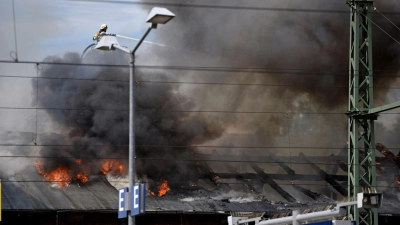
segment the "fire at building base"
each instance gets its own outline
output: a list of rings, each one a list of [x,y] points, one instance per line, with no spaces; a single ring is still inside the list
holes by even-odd
[[[147,191],[146,214],[137,217],[137,224],[146,225],[189,224],[193,225],[200,224],[227,224],[227,216],[234,212],[262,212],[266,218],[273,218],[287,216],[294,208],[308,210],[322,210],[330,207],[338,201],[345,201],[346,189],[342,189],[347,180],[346,167],[340,166],[343,159],[341,154],[323,157],[317,156],[308,156],[300,152],[298,156],[292,156],[292,161],[306,162],[310,170],[300,173],[287,166],[283,156],[272,155],[266,156],[262,160],[281,167],[286,174],[269,173],[256,163],[249,165],[248,170],[240,171],[234,166],[227,164],[225,166],[228,173],[218,172],[205,162],[196,162],[187,166],[198,172],[190,179],[169,182],[158,177],[164,174],[153,167],[156,176],[152,178],[150,173],[148,182],[153,179],[156,188]],[[92,175],[88,177],[88,181],[76,179],[69,180],[69,184],[60,183],[53,180],[54,176],[43,175],[37,165],[29,170],[13,175],[8,182],[3,182],[3,219],[2,224],[58,224],[117,225],[127,224],[125,219],[117,219],[118,196],[117,191],[110,178],[100,171],[99,175]],[[382,144],[377,144],[377,150],[381,152],[382,156],[377,157],[377,166],[379,170],[378,182],[386,182],[388,187],[384,191],[384,200],[379,211],[379,224],[398,224],[396,220],[400,219],[399,191],[397,179],[400,166],[398,162],[399,157],[394,154]],[[329,189],[330,195],[301,184],[306,181],[324,183]],[[337,168],[319,166],[313,162],[323,162],[334,161]],[[30,179],[41,181],[34,184],[27,185],[22,182],[11,182],[15,180],[21,181]],[[213,158],[223,157],[227,159],[233,156],[214,153]],[[271,196],[280,197],[281,200],[271,199]],[[337,173],[340,168],[343,173]],[[291,184],[287,185],[288,180]]]

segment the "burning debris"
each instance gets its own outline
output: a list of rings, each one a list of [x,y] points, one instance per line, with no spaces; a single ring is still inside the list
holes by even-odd
[[[107,174],[110,172],[113,174],[118,175],[125,174],[126,172],[125,168],[127,167],[123,165],[122,164],[120,161],[114,160],[103,160],[101,163],[101,167],[100,169],[102,173],[106,175]]]
[[[47,179],[52,183],[57,185],[61,187],[69,185],[72,182],[76,182],[85,183],[89,181],[90,169],[84,164],[82,164],[82,159],[75,159],[76,166],[70,166],[62,164],[57,164],[56,168],[52,167],[46,167],[50,165],[45,165],[43,160],[41,160],[35,163],[34,165],[39,174],[40,174]]]
[[[385,171],[385,176],[382,177],[387,180],[389,184],[393,182],[393,176],[396,183],[396,184],[400,185],[400,177],[399,173],[400,165],[400,159],[399,155],[396,155],[392,152],[384,145],[380,143],[376,143],[376,149],[385,156],[385,158],[389,161],[391,165],[386,167],[384,173]],[[376,164],[379,165],[382,163],[377,161]],[[382,170],[379,166],[378,169]]]
[[[89,180],[88,176],[83,172],[80,171],[75,173],[70,169],[64,166],[59,166],[55,169],[48,172],[44,169],[43,161],[37,161],[39,162],[35,163],[35,167],[40,174],[54,184],[55,184],[61,187],[69,185],[72,181],[75,181],[85,183]]]
[[[394,165],[400,169],[400,157],[397,155],[396,155],[386,148],[387,147],[380,143],[377,143],[376,145],[376,149],[380,152]],[[380,164],[380,162],[375,162],[378,164]]]
[[[170,192],[170,188],[168,184],[168,181],[166,180],[161,179],[161,183],[158,187],[158,188],[157,192],[154,192],[149,190],[149,191],[151,194],[151,195],[160,197],[165,195],[169,190]]]

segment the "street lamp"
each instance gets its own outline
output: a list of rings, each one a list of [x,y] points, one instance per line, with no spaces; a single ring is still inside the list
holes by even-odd
[[[139,41],[132,51],[120,46],[115,36],[103,36],[100,40],[95,47],[95,49],[104,50],[113,50],[117,49],[129,54],[130,56],[130,83],[129,106],[129,187],[132,187],[135,183],[135,160],[136,156],[135,149],[135,97],[135,78],[134,67],[135,53],[141,44],[152,29],[156,29],[158,24],[164,24],[166,23],[175,17],[175,15],[167,9],[165,8],[154,7],[151,11],[147,19],[147,22],[150,23],[150,27]],[[128,220],[128,225],[135,225],[135,218],[129,215]]]

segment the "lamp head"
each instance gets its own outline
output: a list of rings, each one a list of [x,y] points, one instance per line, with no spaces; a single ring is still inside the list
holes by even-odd
[[[152,23],[153,26],[159,24],[165,24],[176,16],[175,15],[167,9],[165,8],[154,7],[151,11],[148,17],[146,22],[151,23]]]

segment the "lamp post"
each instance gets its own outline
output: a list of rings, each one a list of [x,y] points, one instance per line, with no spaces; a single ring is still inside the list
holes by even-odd
[[[129,54],[130,56],[130,79],[129,110],[129,187],[135,186],[135,160],[136,156],[135,147],[135,73],[134,69],[135,57],[135,53],[141,44],[147,36],[152,29],[156,29],[158,24],[165,24],[169,21],[175,17],[175,15],[167,9],[165,8],[154,7],[151,11],[148,17],[146,22],[151,24],[150,26],[142,37],[132,51],[120,46],[118,42],[114,36],[104,36],[99,42],[94,49],[107,50],[112,50],[117,49]],[[128,216],[128,225],[135,225],[135,220],[134,216]]]

